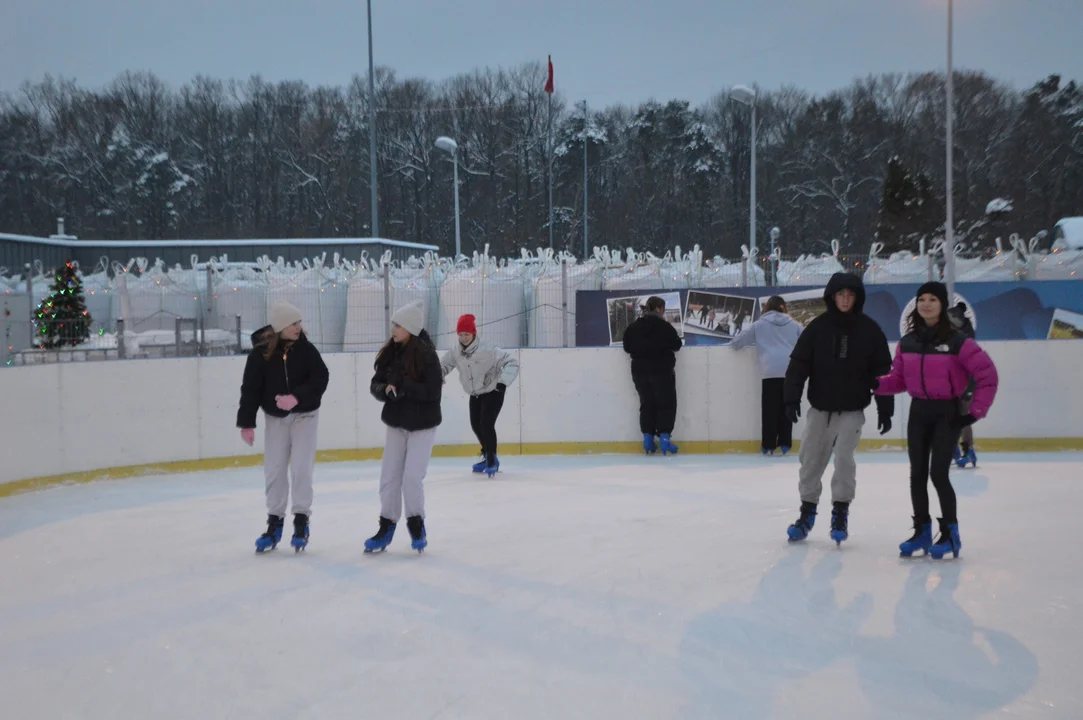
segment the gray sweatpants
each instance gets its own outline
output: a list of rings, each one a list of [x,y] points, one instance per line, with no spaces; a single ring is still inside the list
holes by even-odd
[[[854,455],[859,443],[865,419],[864,411],[833,412],[829,413],[810,407],[800,449],[799,492],[803,502],[818,503],[822,492],[822,477],[834,451],[834,471],[831,483],[832,502],[853,502],[856,490],[856,464]]]
[[[381,516],[397,524],[402,514],[404,502],[407,517],[418,516],[425,517],[423,481],[426,475],[436,435],[436,428],[416,431],[408,431],[388,426],[382,461],[380,484]]]
[[[264,461],[267,509],[269,514],[285,518],[290,492],[290,476],[292,476],[293,513],[310,515],[313,498],[313,473],[317,444],[318,410],[306,413],[293,413],[282,419],[265,414],[264,441]]]

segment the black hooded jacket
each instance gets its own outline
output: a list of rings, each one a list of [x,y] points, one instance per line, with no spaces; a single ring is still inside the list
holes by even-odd
[[[643,375],[672,373],[676,365],[675,354],[682,346],[681,338],[671,323],[657,313],[647,313],[631,323],[625,331],[622,342],[623,348],[632,357],[631,370],[634,375]]]
[[[420,343],[424,357],[422,378],[412,379],[406,376],[404,358],[405,346],[393,342],[388,351],[378,357],[375,367],[375,372],[370,384],[370,392],[376,400],[385,403],[380,417],[386,425],[408,431],[417,431],[436,427],[442,423],[441,407],[442,389],[444,379],[439,357],[427,332],[423,330],[409,342]],[[386,392],[387,384],[397,388],[396,394],[390,397]]]
[[[238,428],[255,428],[257,412],[261,407],[267,415],[283,418],[293,413],[311,412],[318,409],[329,381],[329,372],[319,352],[302,332],[297,341],[290,343],[280,343],[270,357],[263,357],[267,346],[260,340],[271,327],[267,325],[251,334],[253,348],[248,357],[243,376],[237,422]],[[277,395],[292,395],[298,400],[298,404],[289,412],[278,409],[276,402]]]
[[[891,371],[892,356],[884,333],[876,322],[863,313],[865,290],[860,276],[836,272],[825,287],[824,298],[828,310],[810,322],[800,336],[791,354],[784,384],[784,400],[787,405],[799,404],[807,378],[809,403],[812,407],[825,412],[861,411],[870,405],[877,378]],[[845,287],[855,292],[855,304],[849,313],[841,313],[835,304],[834,295]],[[894,396],[876,396],[878,414],[891,417],[894,410]]]

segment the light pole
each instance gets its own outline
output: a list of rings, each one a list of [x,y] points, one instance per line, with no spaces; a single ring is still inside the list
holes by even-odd
[[[372,33],[371,0],[367,0],[368,34],[369,68],[369,113],[370,135],[370,182],[371,204],[371,231],[374,238],[379,238],[377,178],[376,133],[376,119],[374,81],[373,48]]]
[[[459,210],[459,184],[457,174],[457,144],[455,140],[445,136],[437,137],[435,144],[436,148],[446,151],[451,155],[453,166],[455,228],[455,254],[456,260],[461,254],[461,244]]]
[[[777,259],[775,253],[777,240],[780,235],[780,229],[777,227],[773,227],[770,231],[770,242],[771,282],[772,287],[776,285],[776,269]]]
[[[751,137],[750,202],[750,230],[749,245],[750,263],[755,264],[757,252],[756,233],[756,102],[756,91],[744,85],[738,85],[733,87],[730,93],[730,98],[740,103],[748,105],[751,109]]]
[[[946,195],[945,258],[944,278],[947,289],[949,305],[954,305],[955,261],[955,247],[953,235],[953,0],[948,0],[946,94]]]

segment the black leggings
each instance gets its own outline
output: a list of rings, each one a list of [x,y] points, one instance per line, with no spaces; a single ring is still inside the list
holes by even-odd
[[[674,370],[658,373],[633,373],[633,381],[640,400],[640,411],[639,418],[641,433],[650,435],[671,434],[674,428],[677,408],[676,386]]]
[[[475,396],[470,396],[469,403],[470,421],[472,429],[480,443],[488,464],[492,464],[497,454],[497,436],[495,426],[504,401],[504,392],[497,390]]]
[[[943,518],[947,522],[957,522],[956,495],[949,479],[949,469],[954,451],[959,439],[959,430],[954,424],[958,414],[956,401],[927,400],[916,398],[912,400],[909,416],[907,438],[910,463],[910,487],[914,517],[919,521],[930,521],[928,483],[930,476],[938,496]]]
[[[785,407],[783,390],[784,386],[784,378],[764,378],[762,382],[761,403],[761,445],[769,451],[781,447],[791,447],[793,426],[785,414]]]

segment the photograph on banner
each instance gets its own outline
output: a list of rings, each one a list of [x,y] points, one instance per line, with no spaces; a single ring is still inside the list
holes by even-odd
[[[803,327],[807,327],[811,321],[826,311],[823,288],[817,288],[808,290],[789,293],[782,293],[778,295],[786,302],[787,313]],[[764,296],[759,299],[761,313],[770,296]]]
[[[611,298],[606,301],[607,305],[610,345],[622,345],[625,330],[629,325],[644,314],[647,300],[652,297],[660,297],[665,304],[664,318],[677,330],[679,336],[684,337],[680,296],[679,292],[669,292],[650,295],[640,295]]]
[[[1047,339],[1083,339],[1083,314],[1057,308],[1054,312],[1048,332]]]
[[[690,290],[687,297],[685,320],[685,327],[688,333],[731,339],[752,324],[756,300],[751,297]]]
[[[903,308],[899,321],[900,336],[906,335],[909,331],[909,318],[916,308],[916,297],[912,297]],[[962,296],[957,291],[954,295],[954,302],[949,306],[949,310],[956,305],[961,302],[967,307],[964,314],[970,322],[976,334],[978,330],[978,319],[970,303]]]

